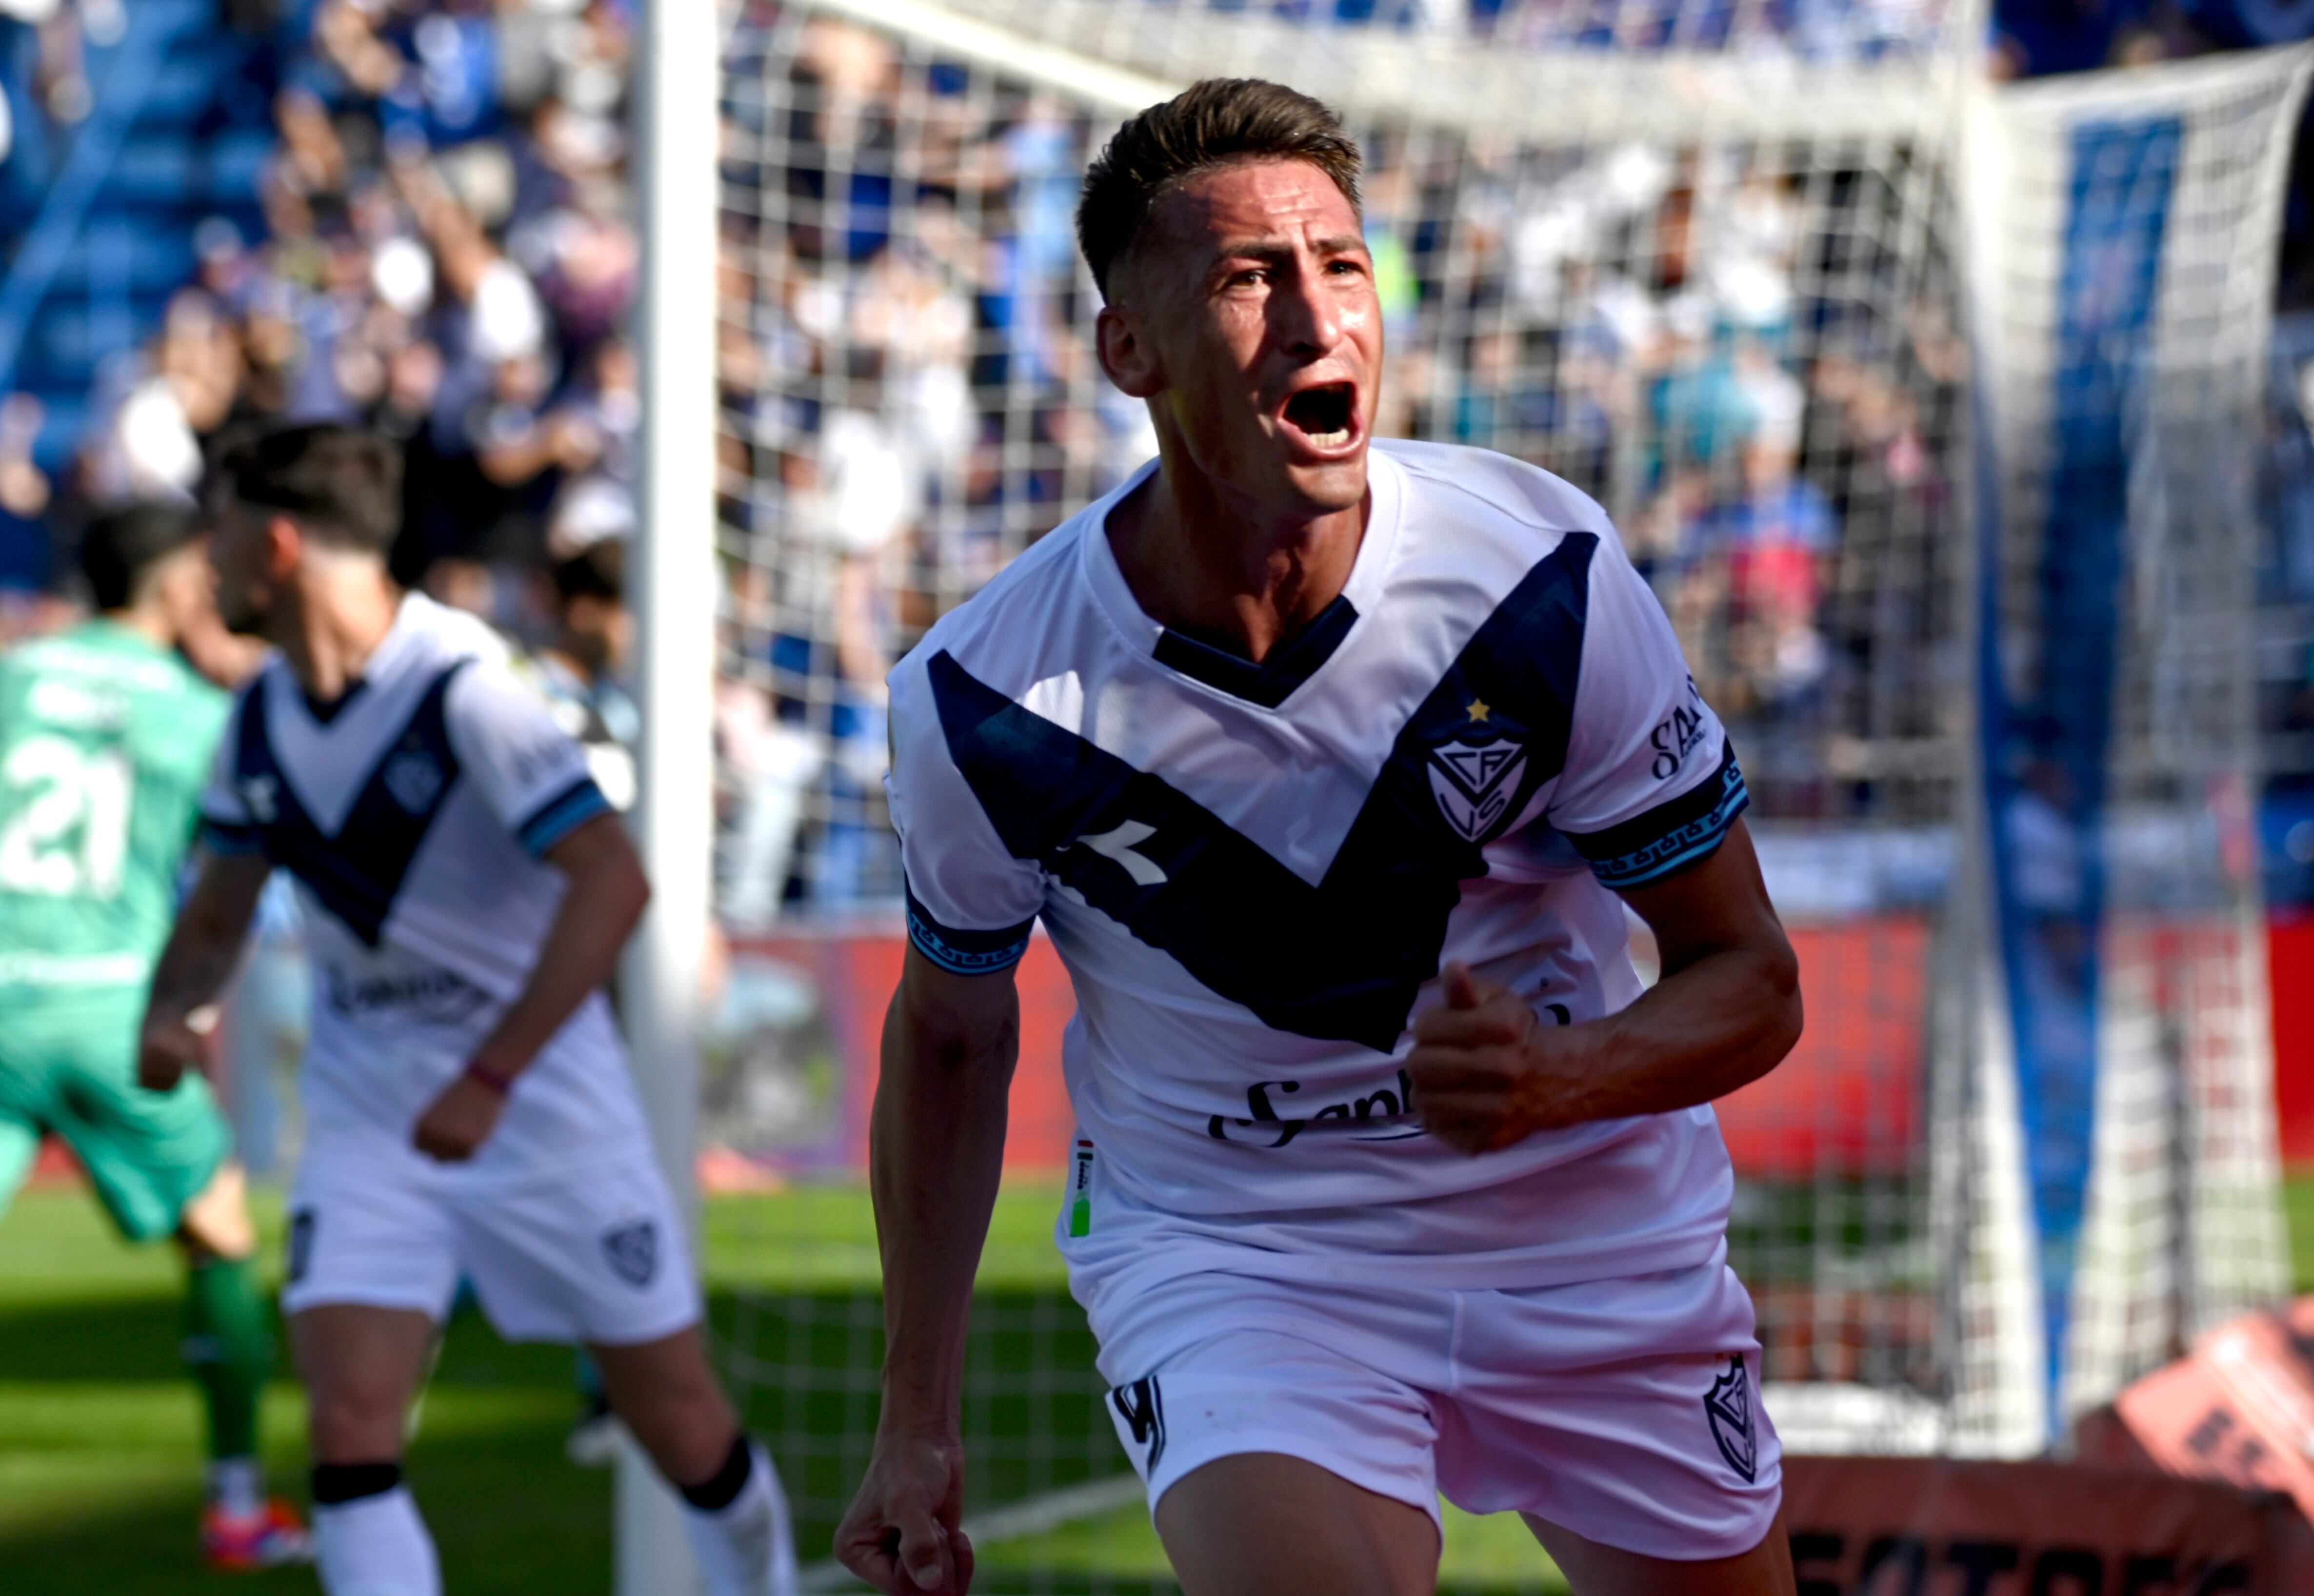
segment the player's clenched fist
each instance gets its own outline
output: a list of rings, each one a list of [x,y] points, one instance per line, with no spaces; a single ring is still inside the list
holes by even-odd
[[[154,1093],[172,1091],[188,1071],[199,1071],[207,1056],[208,1038],[216,1024],[215,1009],[205,1007],[182,1018],[147,1015],[139,1036],[138,1077],[140,1087]]]
[[[1464,964],[1450,961],[1442,975],[1446,1003],[1423,1015],[1413,1027],[1417,1043],[1405,1065],[1413,1084],[1413,1106],[1430,1133],[1469,1153],[1507,1148],[1536,1131],[1581,1117],[1573,1101],[1580,1082],[1571,1048],[1549,1045],[1568,1033],[1543,1027],[1530,1003],[1505,986],[1479,980]]]
[[[970,1543],[959,1528],[965,1459],[960,1442],[879,1438],[867,1473],[835,1536],[835,1551],[845,1568],[888,1596],[962,1596],[969,1588],[975,1562]]]
[[[454,1080],[420,1117],[411,1137],[418,1151],[442,1161],[461,1162],[470,1160],[494,1129],[505,1101],[505,1088],[477,1077],[471,1070]]]

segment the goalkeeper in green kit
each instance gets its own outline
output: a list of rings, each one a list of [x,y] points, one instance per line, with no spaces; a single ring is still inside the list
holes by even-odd
[[[164,1094],[137,1085],[138,1033],[151,968],[173,923],[180,870],[194,832],[196,807],[231,701],[181,658],[179,645],[216,630],[202,527],[190,507],[140,503],[100,516],[87,529],[80,554],[99,615],[0,656],[0,1214],[31,1168],[43,1131],[68,1142],[119,1230],[132,1242],[174,1237],[189,1265],[183,1354],[208,1406],[210,1457],[200,1548],[213,1566],[248,1569],[305,1559],[308,1538],[292,1512],[264,1495],[256,1453],[257,1406],[271,1358],[267,1313],[250,1262],[256,1243],[226,1126],[206,1080],[190,1074]]]

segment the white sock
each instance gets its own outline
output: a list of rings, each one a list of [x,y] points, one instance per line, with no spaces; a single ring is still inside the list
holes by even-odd
[[[799,1574],[788,1504],[773,1465],[760,1443],[747,1442],[752,1467],[737,1496],[720,1509],[711,1512],[684,1505],[683,1512],[686,1534],[710,1596],[797,1596]],[[349,1596],[332,1590],[331,1596]]]
[[[257,1513],[264,1505],[261,1466],[254,1457],[216,1458],[208,1464],[206,1473],[206,1493],[208,1500],[233,1518],[246,1519]]]
[[[436,1549],[406,1486],[396,1486],[391,1490],[314,1509],[313,1526],[321,1583],[327,1596],[442,1596]]]

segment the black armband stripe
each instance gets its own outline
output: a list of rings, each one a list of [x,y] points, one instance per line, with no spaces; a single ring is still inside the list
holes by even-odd
[[[1734,820],[1748,805],[1748,792],[1731,745],[1723,738],[1723,757],[1716,772],[1691,789],[1630,819],[1600,832],[1565,834],[1603,885],[1624,891],[1663,878],[1700,860],[1716,851]]]
[[[912,944],[936,966],[955,974],[976,975],[1000,973],[1015,966],[1025,954],[1034,923],[1033,918],[1011,928],[991,930],[956,930],[943,925],[930,914],[904,884],[907,927]]]

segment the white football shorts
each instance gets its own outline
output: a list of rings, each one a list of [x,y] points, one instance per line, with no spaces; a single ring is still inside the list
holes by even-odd
[[[1685,1562],[1741,1555],[1768,1535],[1780,1502],[1780,1448],[1760,1403],[1753,1306],[1723,1257],[1707,1265],[1644,1276],[1516,1291],[1314,1286],[1215,1272],[1182,1276],[1120,1301],[1089,1293],[1112,1421],[1155,1507],[1168,1487],[1197,1468],[1226,1455],[1271,1451],[1306,1459],[1369,1491],[1409,1503],[1436,1517],[1439,1494],[1471,1513],[1524,1511],[1612,1548]]]
[[[631,1345],[662,1338],[697,1322],[702,1311],[684,1228],[667,1186],[649,1153],[638,1151],[578,1170],[481,1183],[426,1158],[386,1134],[331,1129],[308,1140],[290,1197],[285,1314],[330,1303],[408,1309],[445,1318],[462,1274],[470,1280],[486,1318],[508,1340]]]

